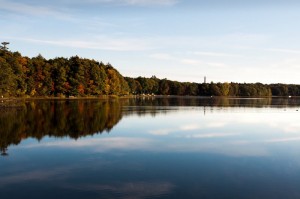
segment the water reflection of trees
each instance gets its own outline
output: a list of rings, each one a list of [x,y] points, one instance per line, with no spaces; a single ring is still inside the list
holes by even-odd
[[[176,111],[178,106],[187,107],[191,106],[204,107],[262,107],[279,106],[283,107],[290,106],[300,106],[299,98],[263,98],[259,99],[231,98],[205,98],[183,97],[178,98],[174,97],[163,97],[159,98],[149,97],[147,98],[136,98],[108,100],[40,100],[22,102],[18,102],[18,106],[14,106],[7,108],[0,108],[0,151],[3,156],[7,155],[7,147],[13,144],[17,145],[24,139],[31,137],[39,140],[46,136],[59,137],[70,137],[76,139],[83,136],[91,135],[97,133],[108,132],[121,120],[122,116],[133,115],[150,115],[155,116],[158,114],[166,114],[171,110]]]
[[[10,108],[7,110],[3,109],[0,115],[0,148],[3,155],[7,155],[7,147],[13,144],[17,145],[24,139],[31,137],[39,140],[46,136],[61,137],[65,137],[67,136],[76,139],[80,137],[97,133],[101,133],[105,131],[109,132],[120,120],[122,116],[121,111],[121,104],[118,100],[110,101],[73,100],[75,101],[34,101],[24,102],[24,106],[21,108]]]
[[[159,97],[161,98],[150,97],[131,99],[127,102],[128,106],[123,114],[129,115],[136,114],[141,116],[146,114],[150,114],[154,116],[159,113],[166,113],[175,108],[173,107],[253,107],[258,108],[279,106],[284,107],[300,106],[300,98],[232,98],[210,97],[202,97],[204,98],[196,97],[171,97]]]
[[[282,106],[300,106],[300,98],[233,98],[211,97],[174,97],[170,96],[168,97],[162,97],[158,98],[152,97],[138,98],[129,100],[128,104],[136,107],[145,106],[151,106],[155,108],[158,106],[167,106],[165,107],[172,106],[213,106],[230,107],[234,107],[238,106],[243,107],[267,107],[279,105]]]

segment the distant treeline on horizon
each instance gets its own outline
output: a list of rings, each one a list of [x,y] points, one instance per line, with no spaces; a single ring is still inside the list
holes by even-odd
[[[154,76],[149,78],[143,77],[139,77],[135,78],[122,76],[112,65],[96,61],[75,56],[68,58],[59,57],[54,59],[46,59],[40,55],[30,58],[23,56],[18,52],[12,52],[2,49],[0,52],[0,95],[7,97],[41,97],[45,96],[54,97],[83,96],[120,95],[143,94],[168,95],[191,96],[231,96],[254,97],[281,96],[300,96],[300,85],[288,84],[273,84],[251,83],[198,83],[173,81],[166,79],[159,79]]]

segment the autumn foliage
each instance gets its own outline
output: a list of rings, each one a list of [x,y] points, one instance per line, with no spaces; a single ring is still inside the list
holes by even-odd
[[[113,95],[144,94],[167,95],[210,96],[237,96],[254,97],[277,96],[300,96],[300,85],[272,84],[270,85],[258,83],[251,84],[243,83],[198,83],[173,81],[166,79],[160,79],[154,76],[149,78],[143,77],[132,78],[130,77],[123,77],[112,65],[96,61],[75,56],[68,58],[59,57],[52,59],[46,59],[41,55],[32,58],[24,57],[18,52],[11,52],[3,48],[0,52],[0,95],[8,97],[12,96],[17,97],[28,96],[32,97],[41,96],[64,97],[73,96],[90,96]]]

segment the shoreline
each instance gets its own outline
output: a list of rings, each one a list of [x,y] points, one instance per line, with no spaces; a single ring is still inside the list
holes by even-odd
[[[184,95],[186,96],[176,95],[148,95],[144,94],[146,95],[131,95],[119,96],[113,95],[93,96],[84,96],[86,97],[80,96],[60,97],[6,97],[0,98],[0,102],[16,101],[33,100],[90,100],[88,99],[95,100],[99,100],[118,99],[122,99],[143,98],[217,98],[238,99],[255,99],[276,98],[300,98],[300,96],[192,96]]]

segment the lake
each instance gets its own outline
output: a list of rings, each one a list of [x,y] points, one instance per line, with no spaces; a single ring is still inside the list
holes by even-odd
[[[113,198],[136,199],[150,198],[191,199],[255,199],[300,199],[300,112],[300,98],[254,98],[250,99],[228,98],[212,98],[167,97],[161,98],[94,100],[34,100],[22,101],[12,107],[0,108],[0,145],[1,149],[0,164],[0,199],[27,198],[52,199],[56,198],[89,199]]]

